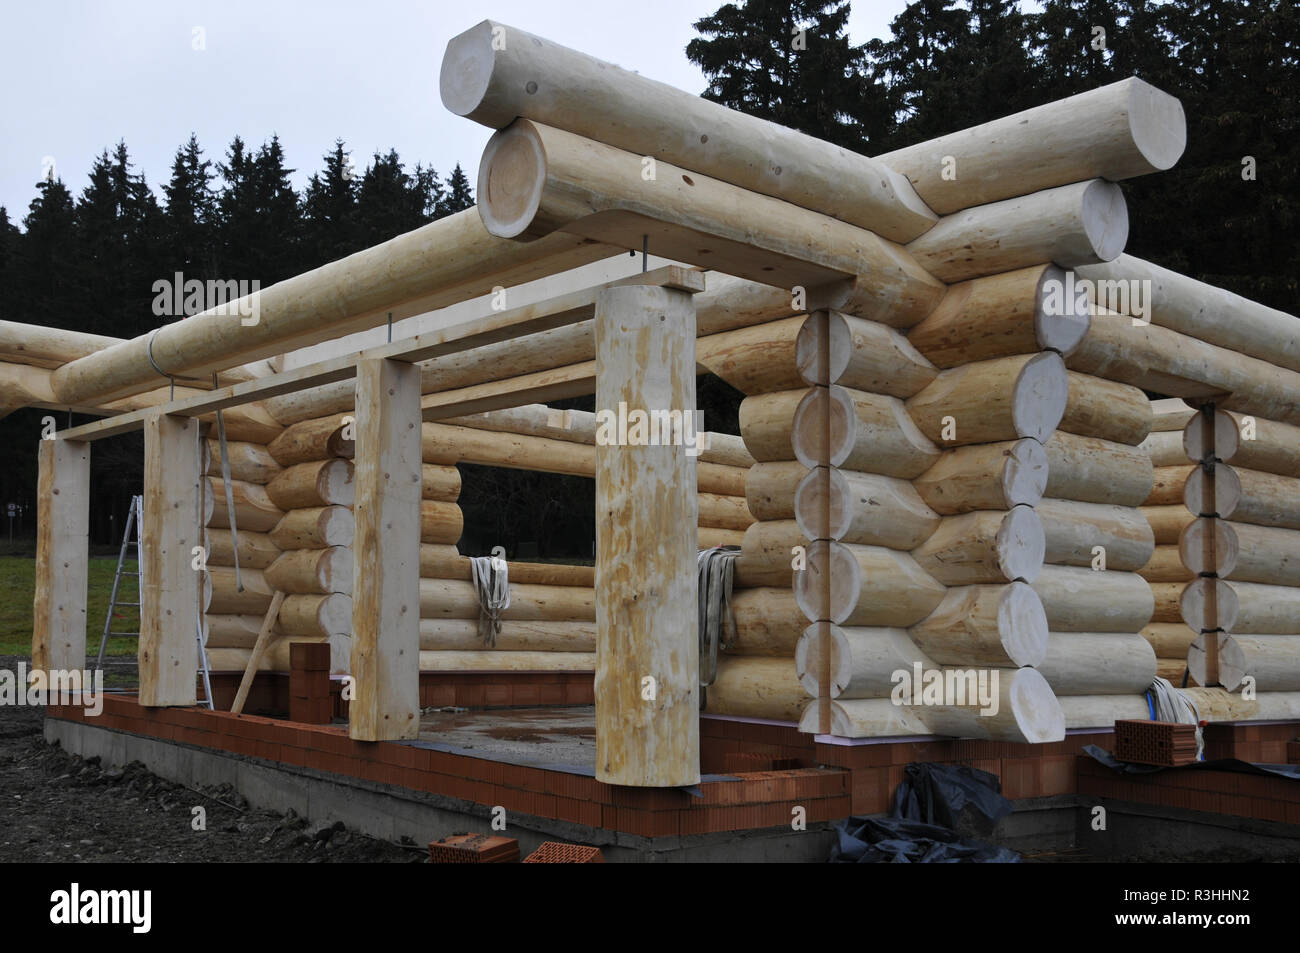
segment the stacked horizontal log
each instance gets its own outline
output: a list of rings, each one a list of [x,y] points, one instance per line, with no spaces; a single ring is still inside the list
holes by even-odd
[[[1150,624],[1141,632],[1157,656],[1157,674],[1180,686],[1185,680],[1188,652],[1197,634],[1184,624],[1180,604],[1183,591],[1195,575],[1183,565],[1178,544],[1183,531],[1194,519],[1183,501],[1183,487],[1194,466],[1183,447],[1183,427],[1197,414],[1180,399],[1152,400],[1152,431],[1139,447],[1150,456],[1154,475],[1152,492],[1142,507],[1142,514],[1151,529],[1155,545],[1151,558],[1139,571],[1148,582],[1154,598],[1154,608]]]
[[[207,609],[209,656],[213,670],[244,670],[276,590],[286,594],[272,627],[273,638],[259,660],[261,670],[288,670],[289,645],[297,640],[329,642],[334,673],[349,672],[353,574],[353,487],[352,442],[345,438],[346,422],[336,417],[309,421],[287,428],[266,446],[230,443],[231,489],[235,504],[235,533],[239,542],[239,576],[237,580],[230,548],[231,532],[224,486],[219,476],[211,476],[205,502],[208,529],[211,600]],[[221,473],[217,445],[211,442],[208,473]]]
[[[582,566],[508,563],[511,605],[502,613],[501,632],[486,641],[479,625],[480,608],[469,559],[456,548],[462,526],[443,519],[434,527],[427,522],[421,540],[421,670],[485,671],[532,670],[595,671],[595,622],[594,569]],[[591,412],[552,409],[539,404],[424,424],[422,435],[427,509],[432,472],[448,488],[453,474],[457,494],[461,485],[455,464],[464,462],[587,476],[594,474],[598,420]],[[752,460],[739,438],[709,432],[699,456],[699,546],[739,545],[752,521],[743,493],[746,471]],[[446,494],[438,502],[441,507],[457,509],[454,495]]]
[[[1183,435],[1184,452],[1200,464],[1186,481],[1184,500],[1192,520],[1180,536],[1181,559],[1198,577],[1185,589],[1180,606],[1189,627],[1197,633],[1186,658],[1190,675],[1199,685],[1219,685],[1231,692],[1287,692],[1300,690],[1300,428],[1208,406],[1187,422]]]
[[[1060,356],[1046,345],[1068,350],[1079,334],[1072,315],[1058,319],[1039,307],[1045,281],[1058,272],[1042,265],[952,284],[939,308],[908,331],[907,342],[925,372],[872,385],[903,401],[893,416],[898,437],[882,439],[881,398],[864,393],[848,405],[865,424],[850,454],[835,439],[839,420],[849,415],[842,378],[822,389],[830,415],[832,441],[822,477],[829,500],[849,499],[856,506],[851,519],[829,507],[825,567],[812,562],[806,580],[830,568],[825,633],[812,625],[799,644],[804,686],[819,699],[805,715],[802,728],[858,736],[927,732],[1036,742],[1059,733],[1059,714],[1051,688],[1032,667],[1045,657],[1048,631],[1041,602],[1029,584],[1042,569],[1045,541],[1037,509],[1047,478],[1045,442],[1065,409],[1068,382]],[[981,670],[998,676],[1002,704],[997,715],[983,715],[970,705],[894,703],[900,674]],[[883,350],[863,336],[858,361]],[[1034,714],[1025,712],[1026,700],[1034,699]]]

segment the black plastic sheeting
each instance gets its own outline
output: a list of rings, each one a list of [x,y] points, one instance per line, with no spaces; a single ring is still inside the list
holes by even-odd
[[[1300,780],[1300,764],[1257,764],[1235,759],[1222,759],[1174,767],[1142,764],[1120,761],[1109,752],[1095,745],[1089,745],[1082,750],[1101,764],[1119,772],[1129,774],[1147,774],[1167,770],[1191,771],[1204,770],[1280,776],[1295,780]]]
[[[1014,851],[988,844],[958,832],[978,817],[987,829],[1013,810],[1011,802],[1000,794],[1000,780],[993,774],[963,765],[915,763],[906,765],[904,779],[897,789],[891,817],[851,817],[836,825],[837,841],[832,850],[830,862],[853,863],[1016,863],[1021,859]]]

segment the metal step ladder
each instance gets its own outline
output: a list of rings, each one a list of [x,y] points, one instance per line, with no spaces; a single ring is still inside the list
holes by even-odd
[[[105,670],[108,641],[113,637],[139,638],[139,632],[113,632],[112,625],[116,610],[120,607],[135,607],[138,613],[141,602],[142,557],[140,532],[142,524],[142,496],[134,495],[130,504],[122,541],[96,664],[96,671]],[[203,697],[196,702],[200,707],[213,708],[209,666],[204,642],[202,613],[196,610],[196,646],[198,654],[198,667],[202,677]],[[136,601],[119,600],[123,576],[135,577],[136,583]],[[135,551],[136,571],[125,570],[128,550],[133,545]],[[111,666],[131,666],[131,661],[107,662]]]

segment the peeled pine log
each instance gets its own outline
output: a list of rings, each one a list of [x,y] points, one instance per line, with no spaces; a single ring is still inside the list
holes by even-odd
[[[1197,705],[1203,719],[1213,722],[1234,721],[1292,721],[1300,719],[1300,692],[1273,691],[1259,693],[1252,699],[1245,699],[1240,694],[1228,692],[1221,688],[1191,688],[1186,690]]]
[[[354,500],[354,465],[349,459],[332,458],[293,465],[286,469],[266,486],[267,495],[281,510],[287,510],[334,505],[351,506]]]
[[[927,540],[940,524],[940,516],[928,507],[908,481],[876,474],[837,469],[811,471],[800,483],[795,494],[796,521],[806,538],[813,539],[822,536],[818,529],[825,513],[829,514],[829,539],[850,543],[881,546],[901,550],[913,550]]]
[[[1190,584],[1184,594],[1181,604],[1184,620],[1198,629],[1219,627],[1237,634],[1286,634],[1300,632],[1300,588],[1270,585],[1219,579],[1201,578]],[[1209,625],[1209,601],[1212,596],[1217,603],[1217,626]]]
[[[794,654],[796,645],[808,622],[790,588],[764,587],[734,591],[731,602],[731,610],[736,626],[735,640],[726,648],[727,655],[777,657],[789,660]],[[724,630],[724,639],[731,635]]]
[[[454,502],[458,500],[462,485],[459,470],[455,467],[424,464],[422,468],[422,499],[431,501]]]
[[[269,534],[271,540],[280,550],[313,549],[322,549],[334,546],[351,546],[354,538],[355,526],[352,510],[348,506],[334,505],[330,506],[291,510],[283,516]]]
[[[464,463],[594,477],[596,446],[546,438],[494,432],[425,421],[422,428],[422,454],[424,463],[448,466]],[[697,463],[697,479],[699,491],[734,496],[744,496],[746,468],[713,463]],[[787,450],[784,460],[792,456]]]
[[[1153,430],[1139,446],[1150,455],[1154,466],[1159,467],[1185,465],[1189,460],[1183,446],[1183,436],[1181,431],[1159,431]]]
[[[1058,700],[1065,717],[1066,728],[1070,730],[1088,728],[1098,728],[1112,730],[1116,720],[1150,720],[1149,702],[1144,694],[1125,695],[1121,694],[1107,695],[1092,695],[1060,696]]]
[[[699,493],[699,526],[744,531],[755,522],[746,505],[745,498],[708,493]]]
[[[1098,307],[1086,337],[1068,361],[1072,369],[1143,387],[1153,387],[1172,396],[1195,399],[1212,399],[1218,407],[1294,424],[1300,423],[1300,373],[1278,366],[1266,359],[1258,359],[1155,324],[1150,324]]]
[[[828,306],[897,327],[907,327],[925,317],[943,294],[943,286],[898,246],[861,227],[742,189],[694,170],[673,166],[658,155],[653,181],[642,178],[644,151],[633,153],[522,117],[491,136],[479,165],[478,212],[489,234],[526,242],[559,231],[629,248],[649,233],[663,257],[782,287],[813,287],[869,274],[871,282],[848,282],[853,292]]]
[[[1177,466],[1159,467],[1154,469],[1152,490],[1144,502],[1146,506],[1169,505],[1184,505],[1186,481],[1197,468],[1196,463]]]
[[[235,517],[238,531],[268,532],[276,526],[284,514],[272,501],[264,487],[232,479],[231,492],[235,506]],[[231,528],[223,480],[216,478],[208,478],[204,492],[203,506],[206,526],[227,529]]]
[[[719,656],[715,682],[703,690],[707,695],[706,713],[737,717],[758,718],[785,722],[798,722],[808,701],[792,658],[739,657],[725,655]]]
[[[264,616],[271,603],[274,587],[267,582],[262,571],[254,569],[241,570],[239,576],[244,588],[241,593],[237,588],[235,570],[229,567],[209,566],[207,576],[211,583],[211,598],[206,607],[207,613],[212,615],[235,614],[247,614]]]
[[[697,545],[699,549],[706,549],[720,547],[740,546],[743,541],[744,531],[722,528],[700,526],[697,532]]]
[[[833,311],[812,315],[802,326],[797,341],[796,361],[803,381],[809,384],[835,384],[856,390],[902,398],[917,394],[937,376],[936,368],[899,332],[882,324]],[[821,364],[823,352],[828,356],[829,366],[823,371]]]
[[[1237,467],[1270,473],[1300,479],[1300,427],[1256,417],[1247,417],[1239,413],[1216,410],[1213,425],[1213,457]],[[1192,419],[1183,433],[1184,450],[1191,459],[1202,460],[1210,455],[1209,436],[1200,420]]]
[[[1300,479],[1233,467],[1217,463],[1212,465],[1213,480],[1203,467],[1196,470],[1188,477],[1184,490],[1184,502],[1189,511],[1201,516],[1215,515],[1234,522],[1296,530],[1300,530]]]
[[[909,633],[917,648],[940,664],[955,666],[1037,666],[1047,651],[1049,627],[1042,603],[1035,591],[1025,583],[1015,582],[1005,585],[978,585],[949,589],[943,600],[931,614],[910,628]]]
[[[510,606],[501,613],[504,620],[534,621],[595,621],[594,590],[585,588],[511,583],[510,589]],[[422,579],[420,583],[420,610],[422,619],[479,619],[480,606],[476,590],[470,582],[448,579]]]
[[[256,670],[264,672],[289,672],[291,668],[291,644],[306,642],[328,642],[330,646],[330,672],[337,675],[348,674],[350,670],[351,640],[347,634],[335,634],[328,637],[315,638],[282,636],[271,641],[266,647],[257,663]],[[245,648],[216,648],[209,652],[209,664],[212,671],[245,672],[253,649]]]
[[[1195,574],[1182,564],[1178,545],[1163,545],[1154,547],[1151,557],[1145,564],[1136,570],[1150,583],[1184,583],[1194,578]]]
[[[1247,676],[1254,678],[1254,689],[1264,692],[1289,692],[1300,691],[1300,635],[1292,634],[1270,635],[1241,635],[1233,633],[1219,655],[1219,682],[1227,691],[1237,691],[1245,686]]]
[[[933,534],[912,552],[918,565],[935,580],[947,586],[961,586],[1022,580],[1032,583],[1043,567],[1046,542],[1043,523],[1034,509],[1026,506],[1017,506],[1008,511],[978,511],[944,518]]]
[[[787,460],[757,463],[747,471],[745,482],[745,496],[748,509],[755,519],[761,521],[794,519],[795,515],[795,491],[800,482],[811,470],[799,461]]]
[[[486,20],[448,42],[439,82],[443,104],[452,112],[499,130],[518,116],[558,125],[633,153],[649,155],[719,178],[742,188],[840,218],[899,242],[913,238],[932,225],[936,217],[917,197],[906,179],[878,162],[791,130],[726,108],[514,28]],[[628,112],[628,103],[637,103],[634,117]]]
[[[1182,432],[1188,421],[1198,413],[1180,398],[1159,398],[1151,401],[1154,418],[1151,432],[1162,432],[1175,431]]]
[[[283,553],[264,572],[266,583],[274,590],[300,595],[339,593],[351,595],[353,584],[353,554],[350,548],[337,546],[324,549],[303,549]]]
[[[1084,568],[1046,565],[1032,585],[1042,602],[1051,632],[1107,632],[1136,633],[1149,623],[1154,609],[1154,599],[1150,587],[1140,575],[1131,572],[1099,571]]]
[[[795,573],[794,592],[799,606],[809,620],[827,619],[833,623],[851,626],[909,626],[926,617],[943,599],[947,588],[927,573],[911,555],[881,547],[821,541],[809,544],[807,569]],[[823,606],[823,586],[829,573],[830,605]]]
[[[828,666],[830,674],[829,697],[847,699],[870,698],[889,698],[896,684],[895,672],[902,670],[911,673],[916,663],[926,669],[935,668],[934,663],[916,648],[905,629],[891,628],[840,627],[831,625],[826,642],[829,655]],[[819,623],[814,623],[806,628],[798,643],[795,654],[795,669],[805,692],[814,698],[819,697],[819,681],[823,663],[822,642]]]
[[[1179,622],[1154,622],[1142,629],[1141,635],[1147,641],[1158,658],[1177,658],[1185,661],[1189,649],[1199,633],[1188,626]]]
[[[463,534],[463,516],[459,504],[423,499],[420,504],[420,542],[426,544],[455,544]]]
[[[1053,432],[1066,408],[1068,387],[1065,366],[1060,356],[1052,351],[998,358],[965,365],[944,371],[925,389],[906,402],[907,411],[920,430],[930,439],[943,446],[978,444],[1032,437],[1042,442]]]
[[[570,409],[561,410],[538,403],[458,417],[443,418],[442,422],[451,425],[510,434],[535,436],[594,446],[598,429],[596,413]],[[706,445],[699,457],[699,461],[733,466],[748,467],[754,463],[739,437],[728,434],[706,432]],[[719,362],[730,352],[731,335],[710,333],[697,340],[697,358],[707,366],[716,358]],[[579,363],[594,358],[594,349],[588,349],[583,356],[566,363]],[[435,379],[430,383],[436,383],[441,391],[447,389],[447,381]],[[527,346],[520,338],[518,344],[506,342],[520,350]],[[713,276],[713,280],[721,280],[727,276]],[[707,361],[701,355],[706,352],[710,355]],[[566,362],[561,362],[555,367],[564,367]],[[479,379],[467,383],[480,383]]]
[[[286,635],[301,636],[323,636],[335,633],[350,633],[352,626],[352,598],[339,592],[326,595],[290,595],[285,597],[278,616],[278,629]]]
[[[1157,658],[1157,668],[1156,673],[1158,677],[1164,678],[1169,681],[1176,687],[1181,689],[1183,685],[1183,679],[1187,671],[1186,662],[1185,658]]]
[[[697,361],[735,388],[745,394],[756,394],[800,388],[804,384],[796,360],[796,342],[805,319],[800,315],[697,340]]]
[[[302,421],[288,426],[268,445],[267,450],[281,467],[338,457],[353,458],[355,451],[355,440],[347,426],[353,421],[353,414],[334,414],[326,417]]]
[[[994,669],[989,671],[987,689],[997,693],[990,701],[997,706],[995,712],[981,710],[982,702],[973,696],[971,682],[986,670],[957,672],[958,681],[965,675],[967,705],[913,706],[915,712],[931,733],[962,738],[982,738],[990,740],[1032,743],[1047,743],[1062,740],[1065,736],[1065,718],[1060,704],[1048,683],[1039,672],[1032,668]],[[994,672],[998,678],[993,685]]]
[[[1300,530],[1256,526],[1219,519],[1198,518],[1185,529],[1179,547],[1182,562],[1195,574],[1216,574],[1219,578],[1279,586],[1300,587]]]
[[[594,673],[596,665],[596,653],[545,651],[497,651],[493,650],[449,651],[420,651],[419,656],[420,671],[497,672],[501,671]]]
[[[1155,604],[1152,619],[1152,623],[1170,623],[1181,622],[1183,618],[1180,605],[1182,594],[1186,587],[1186,582],[1180,581],[1172,582],[1149,582]]]
[[[1197,633],[1188,650],[1186,667],[1190,677],[1194,684],[1201,686],[1218,686],[1220,682],[1220,670],[1224,659],[1228,661],[1229,668],[1233,667],[1234,660],[1239,671],[1243,659],[1238,653],[1234,658],[1234,648],[1232,640],[1226,633],[1218,631]],[[1210,645],[1215,645],[1212,660]]]
[[[512,583],[567,587],[592,588],[594,584],[594,566],[536,563],[508,561],[508,579]],[[471,558],[460,554],[455,545],[437,544],[420,544],[420,571],[422,577],[472,581]]]
[[[747,449],[759,463],[789,461],[794,457],[794,449],[791,441],[796,410],[807,392],[806,387],[795,390],[746,397],[741,403],[739,410],[739,427]]]
[[[1098,438],[1117,443],[1139,446],[1149,433],[1153,419],[1149,401],[1138,387],[1071,370],[1068,374],[1069,384],[1069,396],[1065,411],[1060,420],[1059,429],[1081,436]]]
[[[1044,499],[1036,510],[1041,519],[1046,541],[1045,561],[1053,564],[1091,567],[1101,554],[1104,558],[1104,568],[1121,571],[1140,570],[1146,565],[1156,549],[1151,528],[1138,508],[1055,499]],[[1103,553],[1094,552],[1100,546]]]
[[[745,532],[742,544],[742,553],[734,565],[733,584],[736,588],[779,587],[790,588],[793,583],[794,547],[807,547],[808,539],[795,520],[754,522]]]
[[[1180,101],[1134,76],[1120,81],[879,156],[878,161],[906,175],[929,206],[940,215],[1071,182],[1100,178],[1113,182],[1171,168],[1182,154],[1186,140],[1186,123]],[[949,160],[954,174],[944,175]]]
[[[1079,294],[1067,299],[1065,294],[1066,274],[1058,265],[1037,265],[953,284],[937,308],[923,321],[908,332],[908,341],[937,367],[949,368],[977,361],[1052,350],[1068,356],[1087,332],[1089,320],[1086,295]]]
[[[869,738],[874,737],[901,738],[926,735],[928,730],[918,717],[918,709],[896,705],[891,698],[869,698],[865,699],[839,699],[826,701],[830,709],[830,731],[833,736],[849,738]],[[815,734],[820,732],[822,700],[814,699],[808,704],[798,726],[802,733]]]
[[[485,646],[476,620],[460,619],[422,619],[420,625],[420,651],[507,651],[596,653],[596,623],[580,622],[504,621],[493,646]]]
[[[1180,618],[1197,632],[1218,629],[1236,631],[1239,607],[1236,588],[1255,584],[1241,584],[1231,585],[1225,580],[1208,577],[1198,577],[1186,583],[1179,600]],[[1265,587],[1261,589],[1268,593],[1283,591],[1283,587]]]
[[[1153,469],[1149,456],[1137,447],[1102,439],[1058,431],[1044,444],[1049,465],[1045,495],[1053,498],[1138,507],[1150,496],[1153,483]]]
[[[1183,530],[1195,517],[1184,504],[1165,504],[1161,505],[1141,506],[1140,511],[1152,529],[1154,539],[1157,545],[1177,544]]]
[[[257,641],[264,618],[253,615],[208,615],[204,616],[207,633],[205,645],[208,649],[221,648],[252,648]]]
[[[594,319],[435,357],[420,363],[423,393],[459,388],[590,362],[595,358]],[[708,288],[694,296],[697,313],[696,330],[701,337],[794,315],[791,291],[713,271],[708,277]],[[348,411],[354,403],[354,382],[349,380],[265,399],[265,403],[279,421],[288,424]],[[546,311],[563,310],[565,299],[574,306],[590,307],[589,290],[547,300]],[[812,289],[811,298],[815,300],[823,289]],[[538,314],[538,306],[524,305],[533,314]],[[485,303],[479,313],[485,316],[489,310]]]
[[[1091,179],[969,208],[941,218],[936,226],[906,245],[907,251],[931,274],[949,284],[977,277],[1002,273],[1050,261],[1066,268],[1111,260],[1122,252],[1128,237],[1127,207],[1120,187],[1102,179]]]
[[[528,246],[491,237],[475,209],[467,209],[259,291],[256,295],[260,321],[246,326],[237,308],[210,309],[66,364],[54,371],[50,381],[61,403],[77,404],[155,389],[160,371],[175,376],[204,372],[275,355],[327,337],[382,325],[389,310],[398,320],[480,296],[495,285],[511,286],[609,256],[611,250],[575,235],[554,236]]]
[[[91,334],[82,332],[0,320],[0,361],[43,368],[53,368],[121,342],[120,338]]]
[[[1300,328],[1295,317],[1250,300],[1231,292],[1177,273],[1130,255],[1121,255],[1111,262],[1080,268],[1080,275],[1093,281],[1141,281],[1146,288],[1150,320],[1153,324],[1234,352],[1295,371],[1300,371]]]
[[[1066,632],[1051,634],[1045,659],[1036,668],[1059,695],[1127,694],[1145,692],[1150,686],[1157,672],[1157,657],[1151,646],[1140,634]]]
[[[281,472],[282,468],[263,445],[249,442],[227,439],[227,455],[232,479],[264,485]],[[216,431],[210,431],[210,436],[204,443],[204,466],[206,475],[220,477],[222,470],[219,440],[210,437]]]
[[[938,514],[951,515],[979,510],[1005,510],[1020,505],[1034,506],[1041,500],[1049,478],[1048,458],[1042,443],[1032,438],[967,446],[944,451],[936,463],[911,483],[923,500]]]
[[[237,535],[238,539],[238,560],[241,568],[264,569],[272,563],[280,554],[280,549],[269,535],[250,531],[239,531]],[[231,531],[213,528],[206,531],[207,563],[211,565],[233,566],[235,562],[235,555]]]
[[[914,424],[903,402],[896,398],[852,390],[834,385],[828,388],[813,388],[803,395],[793,417],[790,441],[796,459],[810,468],[829,462],[829,466],[907,479],[918,476],[931,466],[939,454],[939,450]],[[829,416],[829,447],[825,446],[826,438],[825,417]],[[745,416],[742,402],[741,417],[743,433]]]

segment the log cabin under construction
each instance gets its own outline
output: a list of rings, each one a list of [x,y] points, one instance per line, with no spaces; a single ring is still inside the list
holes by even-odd
[[[113,696],[97,720],[75,705],[50,705],[47,737],[164,765],[201,755],[255,765],[288,791],[306,777],[349,779],[371,791],[433,797],[450,818],[504,806],[521,828],[642,851],[737,843],[738,832],[791,831],[792,809],[804,808],[809,828],[883,810],[908,761],[966,762],[998,774],[1009,798],[1119,796],[1078,760],[1084,744],[1105,744],[1116,720],[1153,717],[1152,682],[1166,677],[1206,723],[1206,749],[1255,761],[1284,761],[1300,711],[1300,319],[1125,254],[1129,215],[1118,181],[1172,168],[1186,144],[1178,99],[1134,78],[872,159],[718,105],[489,20],[450,42],[442,63],[441,100],[451,112],[495,129],[479,165],[478,206],[257,292],[243,310],[206,311],[129,341],[11,323],[0,325],[0,411],[57,407],[100,417],[41,440],[33,668],[76,671],[85,667],[89,458],[94,441],[143,429],[145,462],[139,692]],[[462,462],[593,478],[597,524],[594,566],[507,560],[509,606],[497,612],[460,541]],[[693,412],[698,373],[712,373],[743,393],[738,436],[714,432],[704,443],[600,439],[601,411]],[[735,560],[700,647],[699,551],[732,546]],[[1300,805],[1229,802],[1179,805],[1300,825]],[[898,694],[912,673],[986,689],[984,698]],[[196,705],[201,631],[217,711]],[[228,712],[238,688],[238,708],[306,712],[300,720]],[[593,394],[596,414],[545,406]],[[326,708],[293,705],[325,693]]]

